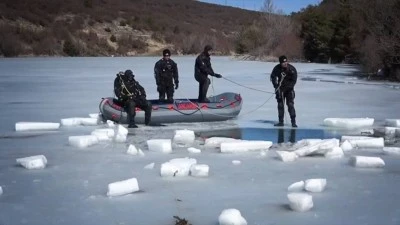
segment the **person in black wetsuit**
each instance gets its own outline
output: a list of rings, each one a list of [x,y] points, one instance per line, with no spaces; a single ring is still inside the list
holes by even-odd
[[[211,82],[207,75],[209,75],[213,76],[217,78],[221,78],[222,76],[221,74],[215,73],[214,72],[211,65],[210,56],[210,52],[213,48],[209,45],[205,45],[203,52],[196,58],[194,72],[194,76],[197,82],[199,82],[199,90],[198,101],[201,102],[208,103],[209,101],[206,97],[209,86]]]
[[[135,76],[131,70],[126,70],[125,72],[121,72],[117,74],[114,83],[114,92],[119,101],[123,104],[128,116],[128,128],[137,128],[137,125],[135,123],[135,114],[136,116],[135,108],[137,107],[145,111],[145,124],[149,125],[151,118],[152,106],[150,102],[146,100],[146,93],[144,89],[134,78]]]
[[[179,85],[178,69],[177,65],[171,58],[171,53],[169,49],[165,49],[163,52],[163,58],[156,62],[154,69],[154,73],[156,81],[157,89],[159,93],[159,101],[164,102],[166,94],[168,103],[173,103],[174,85],[175,83],[175,89],[178,89]]]
[[[286,102],[291,120],[292,127],[297,127],[296,120],[296,112],[294,106],[294,102],[295,94],[294,87],[297,81],[297,72],[294,66],[293,66],[287,62],[287,57],[283,55],[279,57],[279,64],[274,67],[272,72],[270,76],[271,81],[275,90],[276,99],[278,104],[278,116],[279,122],[273,126],[284,126],[284,102]]]

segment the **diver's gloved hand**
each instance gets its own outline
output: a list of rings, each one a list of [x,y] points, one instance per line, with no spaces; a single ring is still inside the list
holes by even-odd
[[[222,75],[220,74],[215,73],[214,76],[217,78],[222,78]]]
[[[178,89],[179,85],[179,83],[176,83],[175,86],[175,90]]]

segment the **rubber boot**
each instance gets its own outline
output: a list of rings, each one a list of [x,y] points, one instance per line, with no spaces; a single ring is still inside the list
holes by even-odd
[[[285,126],[283,125],[285,124],[281,121],[275,124],[274,125],[274,126],[279,127]]]
[[[291,120],[292,127],[295,127],[293,128],[298,127],[296,123],[296,120],[294,119]]]

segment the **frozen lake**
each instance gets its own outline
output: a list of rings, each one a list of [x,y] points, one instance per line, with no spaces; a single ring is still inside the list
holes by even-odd
[[[174,224],[173,215],[188,219],[193,225],[202,224],[217,225],[220,212],[227,208],[238,208],[249,224],[259,225],[274,224],[400,224],[400,210],[396,200],[400,198],[400,164],[398,156],[384,155],[380,149],[360,149],[346,153],[344,158],[334,160],[317,157],[305,157],[291,163],[285,163],[276,159],[276,152],[272,149],[263,157],[257,152],[234,154],[223,154],[215,150],[203,149],[203,140],[209,137],[231,137],[249,140],[268,140],[276,143],[283,138],[284,142],[296,141],[308,138],[339,138],[343,135],[359,135],[364,130],[346,130],[322,126],[323,119],[330,117],[368,117],[376,119],[373,127],[383,127],[385,119],[400,119],[400,84],[384,82],[369,82],[352,75],[358,69],[350,65],[336,65],[293,63],[298,72],[295,104],[299,129],[288,129],[281,132],[272,125],[277,119],[277,106],[269,76],[275,63],[243,61],[236,61],[226,57],[211,57],[214,71],[223,75],[224,79],[213,79],[208,94],[213,95],[228,91],[240,93],[244,101],[242,110],[237,119],[223,122],[183,124],[171,124],[165,127],[146,127],[142,126],[129,135],[127,143],[101,143],[82,150],[68,145],[68,136],[85,135],[104,125],[95,126],[61,127],[58,131],[40,132],[15,132],[15,123],[20,121],[59,122],[62,118],[77,117],[87,117],[89,113],[97,113],[101,98],[113,95],[113,81],[117,72],[132,69],[136,75],[136,79],[145,87],[148,98],[158,98],[153,72],[154,64],[160,57],[116,57],[112,58],[10,58],[0,59],[0,101],[2,105],[0,121],[0,185],[4,192],[0,197],[0,225],[31,224],[94,224],[98,225],[123,224],[157,225],[162,224]],[[310,212],[298,213],[288,210],[287,187],[294,182],[310,178],[326,178],[328,182],[325,192],[313,194],[315,207]],[[159,173],[161,163],[180,157],[190,157],[210,166],[210,176],[206,178],[162,178]],[[202,153],[194,155],[187,152],[186,148],[174,147],[172,155],[147,151],[146,140],[160,138],[172,138],[175,130],[192,129],[197,134],[195,147],[202,149]],[[173,57],[178,64],[180,79],[179,89],[175,93],[175,98],[193,98],[197,96],[198,85],[193,76],[195,57]],[[138,178],[141,192],[121,197],[110,198],[105,195],[109,183],[134,177]],[[358,169],[347,164],[351,155],[378,156],[385,160],[386,167],[378,169]],[[15,159],[40,154],[45,155],[49,162],[44,170],[27,170],[16,165]],[[145,151],[145,157],[126,155],[129,143]],[[156,167],[152,170],[143,170],[144,166],[154,162]],[[231,160],[240,160],[242,165],[234,166]],[[289,124],[286,111],[285,122]]]

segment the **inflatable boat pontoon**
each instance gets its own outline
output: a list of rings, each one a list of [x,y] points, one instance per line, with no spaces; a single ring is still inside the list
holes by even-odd
[[[150,100],[152,107],[151,124],[157,124],[183,122],[200,122],[223,121],[231,119],[237,116],[240,112],[242,105],[242,99],[240,94],[227,92],[208,98],[211,103],[198,103],[197,99],[175,99],[173,103],[163,103],[158,100]],[[127,114],[122,106],[117,100],[112,97],[102,98],[99,107],[104,120],[111,120],[115,122],[124,124],[128,123],[127,118]],[[138,124],[144,124],[144,112],[137,107],[135,121]]]

